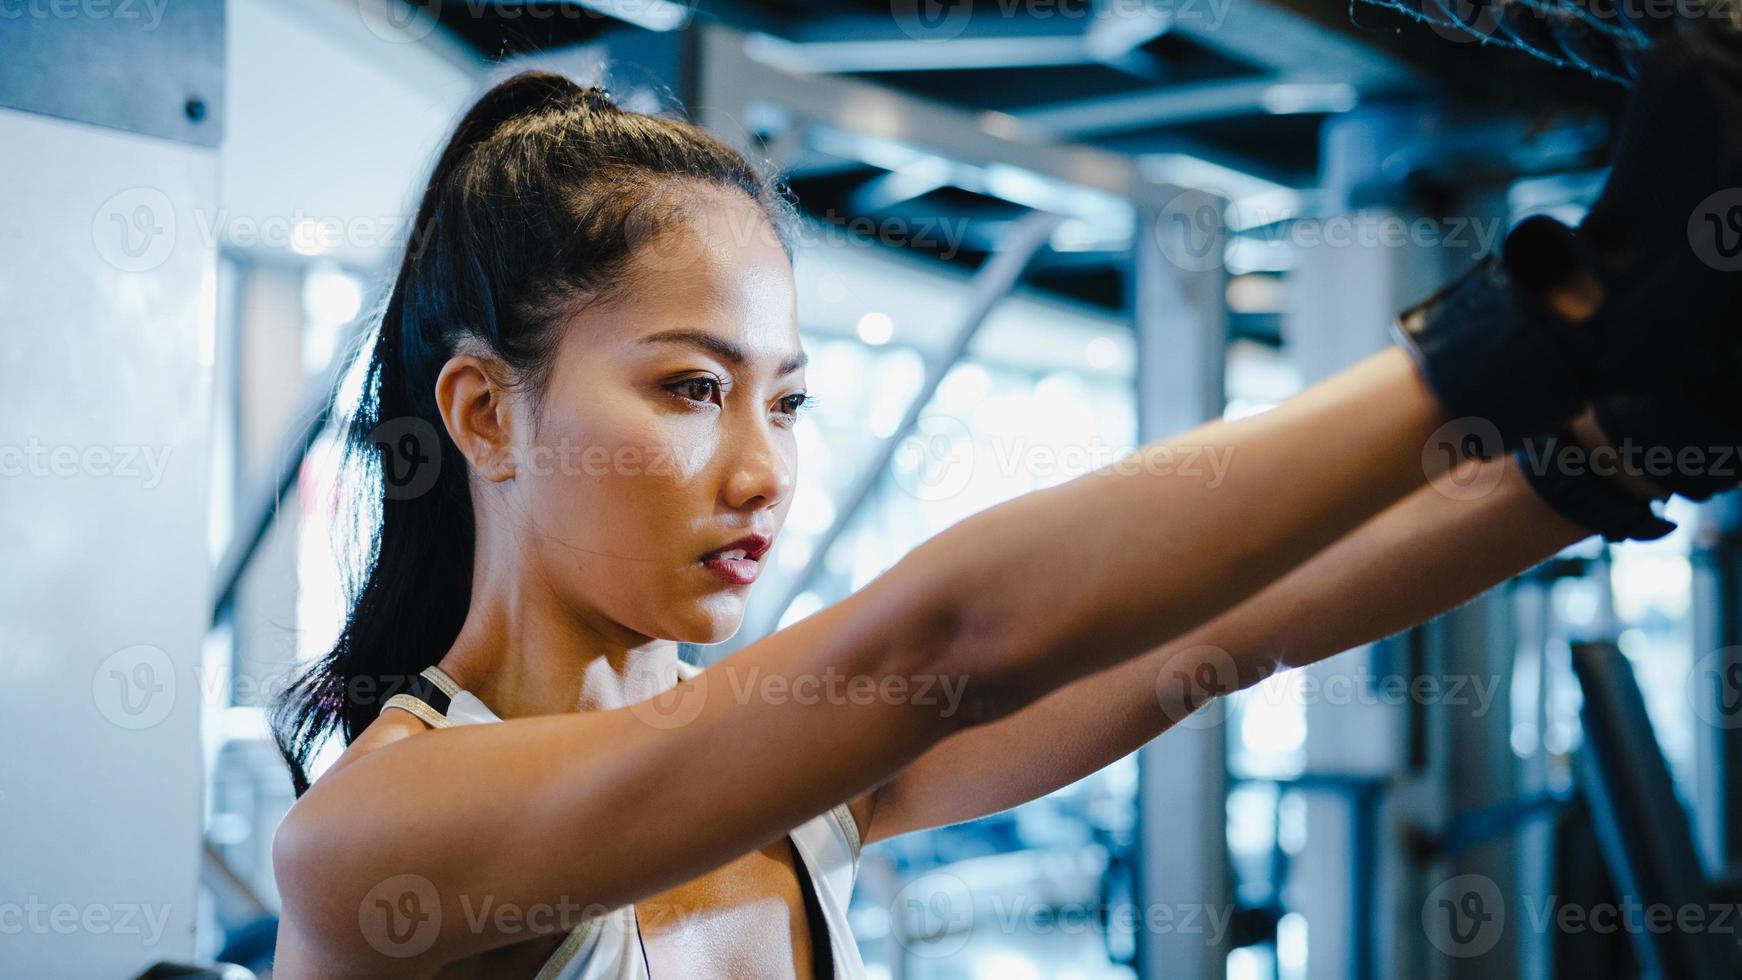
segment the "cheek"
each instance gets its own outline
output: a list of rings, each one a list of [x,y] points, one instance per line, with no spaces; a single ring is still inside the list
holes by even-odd
[[[693,522],[710,513],[699,478],[713,450],[707,427],[649,409],[640,399],[630,399],[627,407],[604,406],[597,398],[576,409],[549,408],[527,457],[533,464],[524,482],[539,529],[570,548],[580,548],[602,560],[593,564],[618,575],[654,560],[663,563],[667,553],[689,542]]]

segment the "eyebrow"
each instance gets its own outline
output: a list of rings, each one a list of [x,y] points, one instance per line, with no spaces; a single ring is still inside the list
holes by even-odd
[[[699,330],[676,329],[659,332],[642,338],[643,343],[675,343],[702,348],[737,366],[744,366],[748,358],[743,348],[727,339]],[[788,357],[779,364],[777,375],[782,376],[804,367],[808,362],[808,355],[802,352]]]

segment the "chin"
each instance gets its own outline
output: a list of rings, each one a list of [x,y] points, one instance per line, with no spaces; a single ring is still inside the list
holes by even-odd
[[[701,645],[717,644],[732,638],[742,626],[745,609],[745,596],[733,594],[718,594],[699,598],[675,625],[671,639]]]

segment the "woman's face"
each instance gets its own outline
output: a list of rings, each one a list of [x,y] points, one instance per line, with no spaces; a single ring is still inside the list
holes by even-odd
[[[753,563],[704,562],[703,556],[751,534],[775,540],[791,504],[796,476],[795,413],[804,401],[804,376],[791,265],[760,208],[741,194],[704,190],[685,195],[682,213],[649,239],[631,259],[629,287],[615,300],[593,304],[564,325],[540,407],[517,427],[519,462],[509,495],[522,558],[531,561],[560,601],[604,633],[634,642],[635,635],[710,644],[731,637],[741,622],[752,577],[768,564],[767,550]]]

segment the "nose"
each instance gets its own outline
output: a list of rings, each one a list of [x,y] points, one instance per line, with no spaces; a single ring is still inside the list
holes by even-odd
[[[771,508],[783,502],[792,491],[794,482],[794,466],[790,454],[790,439],[782,438],[775,423],[764,417],[751,417],[734,426],[727,449],[727,474],[722,489],[723,504],[735,510],[757,510]]]

